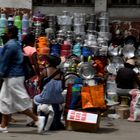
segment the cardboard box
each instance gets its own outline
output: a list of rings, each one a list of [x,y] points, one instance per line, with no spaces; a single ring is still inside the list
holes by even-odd
[[[97,131],[99,127],[100,119],[100,115],[95,113],[91,113],[80,111],[73,110],[69,110],[68,113],[66,123],[66,129],[69,130],[84,132],[97,132]]]

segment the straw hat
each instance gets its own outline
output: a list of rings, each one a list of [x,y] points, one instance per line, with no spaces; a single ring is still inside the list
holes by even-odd
[[[135,64],[135,63],[134,59],[129,59],[125,62],[127,63],[134,66]]]

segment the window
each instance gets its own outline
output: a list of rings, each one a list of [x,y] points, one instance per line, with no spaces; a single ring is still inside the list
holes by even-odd
[[[61,0],[54,0],[54,4],[60,4],[61,2]]]
[[[119,4],[119,1],[117,0],[113,0],[112,3],[113,4]]]
[[[128,4],[128,0],[121,0],[120,3],[121,4]]]
[[[94,1],[96,0],[33,0],[33,5],[37,5],[36,6],[40,5],[44,6],[53,5],[54,7],[55,3],[58,7],[58,5],[65,6],[82,6],[80,5],[87,6],[94,6]]]
[[[82,3],[81,0],[76,0],[77,5],[78,4]]]
[[[130,4],[132,4],[136,5],[137,4],[137,0],[129,0],[130,2]]]
[[[43,0],[43,3],[48,3],[48,4],[52,2],[52,0]]]
[[[116,7],[118,6],[121,7],[119,6],[123,7],[127,7],[125,6],[131,7],[140,5],[140,0],[108,0],[108,6],[112,7]]]
[[[67,3],[73,4],[74,2],[74,0],[67,0]]]
[[[86,0],[85,3],[86,4],[90,4],[91,2],[91,0]]]

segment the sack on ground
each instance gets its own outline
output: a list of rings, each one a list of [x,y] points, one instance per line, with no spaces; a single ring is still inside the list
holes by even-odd
[[[129,121],[140,121],[140,91],[138,89],[134,89],[130,91],[130,94],[132,98],[130,106],[130,114],[128,120]]]

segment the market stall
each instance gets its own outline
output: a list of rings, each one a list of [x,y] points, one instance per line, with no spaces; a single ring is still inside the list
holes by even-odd
[[[106,12],[102,12],[97,15],[94,14],[86,15],[83,13],[70,13],[64,10],[63,14],[58,16],[54,15],[44,15],[40,13],[37,13],[30,17],[29,18],[27,14],[23,14],[23,16],[16,15],[12,17],[8,18],[4,13],[1,14],[0,23],[0,34],[2,37],[5,33],[7,27],[13,24],[18,27],[19,31],[19,36],[18,40],[20,44],[25,35],[30,32],[34,33],[36,37],[36,41],[35,45],[38,54],[46,53],[46,55],[49,54],[56,55],[61,57],[62,62],[59,67],[64,72],[66,92],[66,99],[65,104],[64,115],[67,127],[75,130],[75,126],[82,121],[88,124],[91,122],[82,116],[90,116],[96,117],[95,122],[92,122],[94,127],[97,123],[95,130],[99,127],[100,117],[101,113],[107,110],[107,104],[106,99],[108,98],[113,101],[117,102],[116,96],[115,77],[118,70],[124,66],[125,61],[131,58],[136,57],[138,62],[136,66],[135,70],[139,75],[139,47],[135,47],[135,41],[131,38],[126,39],[123,41],[118,37],[111,36],[109,22],[109,14]],[[72,124],[73,121],[77,123],[76,124]]]

